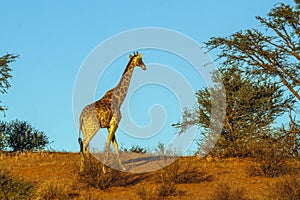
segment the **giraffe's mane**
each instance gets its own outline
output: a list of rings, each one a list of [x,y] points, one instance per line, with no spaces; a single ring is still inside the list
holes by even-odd
[[[138,52],[134,52],[134,53],[131,57],[131,53],[130,55],[130,59],[123,73],[123,76],[128,70],[129,66],[134,58],[138,56],[139,56]]]

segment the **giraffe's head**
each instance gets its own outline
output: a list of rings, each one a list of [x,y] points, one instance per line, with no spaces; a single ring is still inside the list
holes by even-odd
[[[134,53],[132,56],[130,53],[129,58],[130,58],[132,63],[135,65],[133,66],[138,66],[142,68],[144,70],[146,70],[146,67],[142,60],[142,54],[137,53],[139,52],[134,52]]]

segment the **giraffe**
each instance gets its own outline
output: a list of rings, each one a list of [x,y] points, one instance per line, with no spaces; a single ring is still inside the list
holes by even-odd
[[[137,66],[141,67],[145,71],[146,67],[142,60],[142,55],[135,51],[134,54],[129,56],[130,59],[124,71],[121,79],[117,85],[112,89],[107,91],[103,97],[99,100],[93,103],[86,106],[82,111],[80,116],[79,137],[78,141],[80,145],[81,164],[80,168],[80,172],[84,172],[84,163],[85,159],[89,157],[88,147],[91,140],[100,128],[107,128],[108,133],[105,150],[104,164],[102,169],[103,173],[106,173],[106,168],[105,163],[108,158],[110,147],[111,142],[113,143],[114,149],[118,159],[120,167],[125,170],[119,157],[118,145],[115,134],[122,116],[120,110],[121,105],[125,98],[127,93],[134,68]],[[80,130],[83,135],[83,140],[81,139],[80,134]]]

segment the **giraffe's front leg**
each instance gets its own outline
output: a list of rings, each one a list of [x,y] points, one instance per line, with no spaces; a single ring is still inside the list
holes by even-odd
[[[106,144],[105,153],[104,164],[107,162],[107,161],[109,154],[110,150],[110,146],[111,142],[114,142],[114,146],[117,156],[119,160],[119,164],[121,164],[118,152],[118,148],[117,144],[115,140],[115,136],[114,135],[118,127],[118,121],[113,117],[108,128],[108,135]],[[106,173],[106,166],[104,165],[103,168],[103,173]]]

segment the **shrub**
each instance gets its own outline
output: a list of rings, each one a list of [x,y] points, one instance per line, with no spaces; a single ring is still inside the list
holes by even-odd
[[[276,182],[271,189],[268,199],[279,200],[299,200],[300,198],[300,181],[299,177],[298,179],[293,176],[289,176],[285,177]]]
[[[132,146],[129,150],[129,152],[134,153],[139,153],[143,154],[147,153],[147,150],[144,148],[139,146],[139,145],[136,145]]]
[[[16,120],[7,124],[6,130],[7,142],[7,147],[11,149],[13,150],[11,151],[28,151],[39,150],[44,149],[47,144],[49,144],[48,137],[41,131],[37,130],[31,126],[31,124],[25,121],[20,121]]]
[[[14,199],[23,200],[30,200],[32,196],[32,191],[33,187],[31,184],[20,179],[13,179],[10,175],[8,170],[0,169],[0,199],[11,200],[16,200]]]
[[[165,199],[165,197],[183,195],[184,193],[183,191],[179,191],[177,190],[177,186],[174,182],[166,181],[151,187],[147,187],[147,188],[143,186],[139,187],[136,191],[136,194],[143,200],[152,200]]]
[[[286,159],[287,159],[286,155],[277,148],[278,147],[275,143],[263,142],[262,140],[261,144],[257,145],[255,150],[254,157],[255,155],[255,160],[254,164],[247,168],[247,171],[250,176],[276,177],[285,174],[288,170],[287,164],[286,163]]]
[[[163,180],[165,180],[176,183],[177,184],[198,183],[205,181],[209,181],[211,177],[212,176],[208,176],[204,173],[199,172],[196,168],[196,167],[191,165],[191,163],[184,160],[180,160],[178,159],[168,166],[162,169],[161,175],[160,175]],[[161,180],[158,181],[162,182]]]
[[[175,183],[179,184],[194,183],[198,183],[206,181],[210,181],[212,177],[203,172],[199,172],[196,168],[195,166],[191,165],[192,164],[188,161],[183,161],[180,165],[181,170],[179,172],[176,177],[175,182]],[[174,162],[174,165],[179,165],[179,161],[177,160],[178,161]]]
[[[166,196],[163,196],[163,194],[166,194],[163,188],[164,188],[163,186],[159,185],[153,185],[155,186],[144,187],[146,186],[141,186],[137,188],[136,193],[141,200],[158,200],[165,199]]]
[[[122,175],[123,173],[117,170],[111,169],[108,170],[110,171],[104,174],[102,170],[102,165],[100,165],[100,162],[95,159],[91,158],[90,159],[86,159],[84,165],[84,170],[81,174],[80,172],[79,181],[87,184],[88,186],[104,190],[114,186],[125,186],[126,184],[126,178]]]
[[[93,193],[90,191],[87,192],[89,193],[83,194],[81,193],[79,196],[78,200],[99,200],[99,197],[98,197]]]
[[[140,198],[140,199],[144,200],[148,200],[149,198],[148,192],[147,191],[145,187],[143,186],[139,187],[136,191],[136,193]]]
[[[179,194],[178,190],[177,189],[177,185],[175,184],[182,182],[182,181],[183,176],[180,175],[179,168],[179,162],[177,159],[176,161],[161,170],[160,177],[158,178],[160,178],[158,182],[160,183],[157,188],[158,197],[159,196],[164,196],[162,197],[170,196],[174,196]]]
[[[6,135],[5,137],[6,131],[6,123],[2,121],[0,121],[0,151],[4,150],[6,145]]]
[[[63,183],[59,181],[54,179],[49,179],[51,180],[46,181],[39,186],[35,192],[35,196],[37,200],[46,200],[59,199],[63,199],[65,200],[70,199],[67,190],[67,186]]]
[[[190,165],[190,163],[184,160],[177,159],[176,161],[164,168],[159,171],[159,176],[157,180],[158,184],[154,187],[151,187],[151,189],[147,189],[143,186],[138,189],[137,193],[140,198],[144,200],[153,199],[160,199],[169,196],[180,196],[184,194],[184,191],[177,190],[177,184],[193,183],[197,183],[209,180],[211,176],[206,176],[203,173],[199,173],[195,167]]]
[[[159,185],[159,187],[157,188],[158,196],[166,197],[167,196],[174,196],[179,194],[179,192],[178,192],[176,184],[174,182],[166,180],[162,180],[164,181]]]
[[[209,199],[212,200],[247,200],[247,198],[245,196],[245,191],[243,188],[239,188],[233,189],[232,188],[228,183],[219,183],[212,194],[211,194]]]
[[[166,154],[165,150],[166,152],[165,147],[166,146],[162,143],[160,141],[155,149],[156,153],[159,155],[163,156]]]

